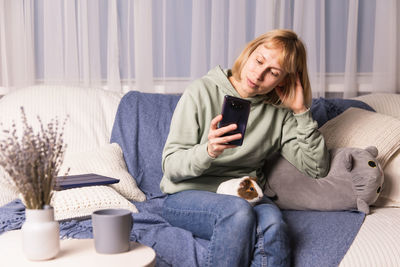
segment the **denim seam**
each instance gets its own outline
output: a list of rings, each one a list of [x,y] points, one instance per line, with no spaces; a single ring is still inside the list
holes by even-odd
[[[215,242],[216,228],[214,227],[212,235],[210,239],[210,244],[209,242],[207,257],[206,266],[208,266],[212,267],[212,260],[214,256],[215,250],[214,252],[215,246]]]
[[[265,252],[264,245],[264,236],[261,230],[261,227],[257,226],[257,230],[258,240],[259,240],[258,244],[257,244],[260,251],[261,257],[261,266],[266,267],[268,266],[267,261],[267,256]]]

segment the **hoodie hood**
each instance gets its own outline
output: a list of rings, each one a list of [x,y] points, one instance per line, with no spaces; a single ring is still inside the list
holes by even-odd
[[[232,75],[230,69],[222,69],[219,65],[214,68],[210,70],[204,78],[212,81],[217,85],[218,89],[222,91],[226,94],[237,97],[242,98],[236,90],[231,83],[228,78]],[[244,99],[248,100],[253,104],[255,104],[263,101],[267,99],[265,95],[260,95],[255,97],[243,98]]]

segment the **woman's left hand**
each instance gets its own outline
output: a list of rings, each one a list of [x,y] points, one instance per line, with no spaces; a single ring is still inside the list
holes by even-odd
[[[304,90],[301,84],[301,83],[300,79],[298,74],[296,78],[295,89],[295,95],[293,99],[288,98],[284,96],[283,89],[282,87],[277,87],[275,90],[284,105],[289,108],[296,114],[306,112],[307,108],[304,103]]]

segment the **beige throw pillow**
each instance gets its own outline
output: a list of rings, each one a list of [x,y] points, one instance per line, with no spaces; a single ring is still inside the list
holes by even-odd
[[[123,156],[122,148],[116,143],[112,143],[100,147],[94,150],[83,152],[66,153],[63,163],[60,170],[59,175],[64,175],[68,168],[71,168],[67,175],[72,175],[89,173],[93,173],[117,179],[119,179],[119,183],[109,185],[121,195],[130,200],[142,202],[146,200],[144,193],[139,189],[133,177],[128,172]]]
[[[351,147],[365,148],[369,146],[376,146],[379,152],[377,158],[384,168],[394,153],[396,153],[400,147],[400,120],[396,118],[387,115],[356,108],[350,108],[338,116],[324,124],[319,130],[324,136],[328,148]]]
[[[369,94],[361,96],[355,97],[354,99],[362,101],[366,103],[370,106],[377,112],[381,114],[385,114],[400,119],[400,94],[388,93],[372,93],[374,94]]]

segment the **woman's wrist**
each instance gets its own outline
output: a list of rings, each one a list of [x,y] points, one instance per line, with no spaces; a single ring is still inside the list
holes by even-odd
[[[207,152],[207,156],[208,154],[209,158],[214,159],[218,158],[216,157],[218,156],[214,154],[209,151],[209,147],[207,143],[207,149],[206,147]]]

